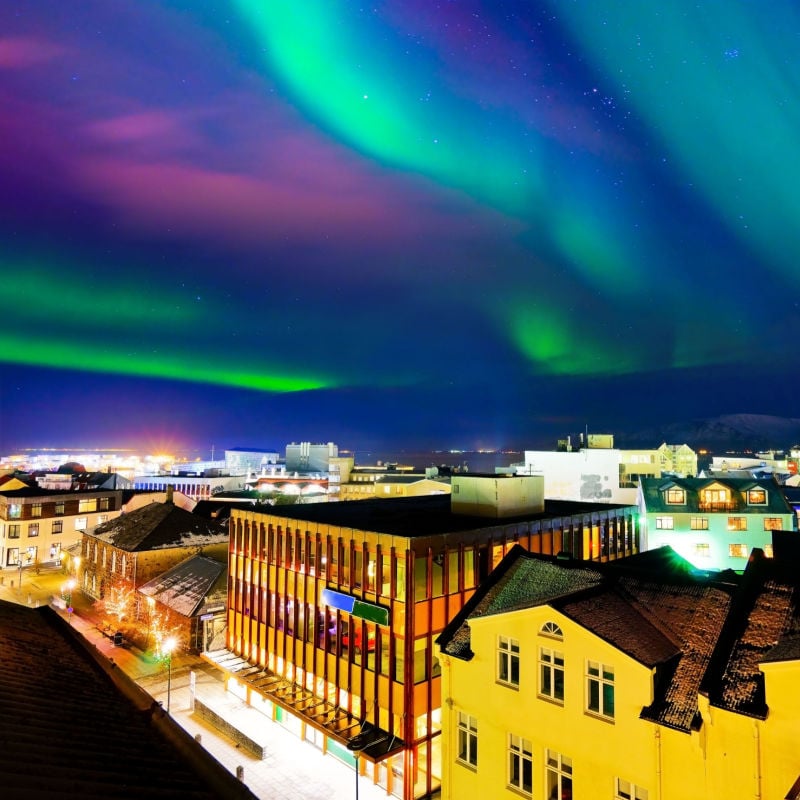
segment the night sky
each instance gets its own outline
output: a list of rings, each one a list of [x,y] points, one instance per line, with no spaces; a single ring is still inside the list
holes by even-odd
[[[9,1],[0,4],[0,451],[37,446],[282,446],[291,441],[336,441],[340,447],[530,447],[579,429],[613,431],[730,412],[799,416],[795,390],[800,360],[800,8],[789,0],[616,1],[391,0],[365,5],[347,0]]]

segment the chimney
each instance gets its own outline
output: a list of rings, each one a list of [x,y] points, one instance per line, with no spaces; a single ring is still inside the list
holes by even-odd
[[[174,489],[172,485],[168,484],[166,488],[166,502],[172,505],[173,501],[173,493]]]

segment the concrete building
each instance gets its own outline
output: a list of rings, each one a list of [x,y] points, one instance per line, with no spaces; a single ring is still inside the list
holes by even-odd
[[[225,449],[225,463],[228,473],[232,475],[245,475],[249,473],[256,475],[260,474],[262,470],[272,465],[276,465],[279,460],[279,452],[271,450],[261,450],[241,448]]]
[[[773,479],[733,478],[684,478],[667,477],[642,479],[639,500],[642,517],[642,549],[653,549],[668,545],[699,570],[744,570],[753,548],[758,548],[771,556],[773,548],[773,531],[797,531],[797,519],[781,488]]]
[[[62,553],[81,541],[83,534],[120,515],[123,494],[121,490],[75,491],[49,490],[30,486],[13,478],[0,486],[0,570],[14,570],[59,562]]]
[[[134,487],[135,491],[154,492],[166,492],[170,486],[173,490],[181,492],[196,501],[206,500],[221,492],[230,492],[244,489],[246,476],[212,475],[199,475],[184,473],[179,474],[137,475],[134,480]]]
[[[800,732],[800,702],[796,688],[800,673],[800,590],[798,563],[767,559],[757,550],[743,579],[729,573],[714,579],[689,578],[688,567],[667,548],[617,562],[597,565],[536,556],[515,547],[437,640],[442,671],[442,800],[476,797],[608,800],[704,800],[727,797],[797,798],[800,785],[800,752],[795,745]]]
[[[338,446],[332,442],[321,444],[315,444],[307,442],[287,444],[285,452],[286,471],[306,473],[311,472],[328,473],[329,469],[330,459],[338,457]]]
[[[589,446],[575,450],[569,441],[561,443],[563,449],[556,451],[525,451],[523,464],[516,466],[517,474],[543,475],[545,479],[545,496],[549,498],[590,502],[610,502],[628,504],[636,502],[639,479],[645,477],[660,477],[668,472],[690,477],[697,474],[697,454],[686,445],[669,445],[665,443],[655,449],[623,450],[614,447],[612,435],[589,435]]]
[[[205,656],[227,673],[233,691],[323,751],[351,763],[356,751],[361,774],[403,800],[431,795],[440,785],[442,701],[439,664],[433,653],[433,641],[499,561],[517,543],[533,551],[554,554],[566,551],[601,562],[638,551],[638,512],[634,506],[544,501],[542,477],[454,475],[452,495],[280,507],[261,512],[233,509],[231,519],[230,577],[227,648]]]

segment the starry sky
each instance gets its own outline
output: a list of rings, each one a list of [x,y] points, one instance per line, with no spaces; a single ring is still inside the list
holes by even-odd
[[[717,414],[745,412],[797,416],[800,314],[800,7],[790,1],[717,0],[632,3],[628,0],[381,0],[369,5],[342,0],[193,0],[189,3],[130,0],[9,0],[0,9],[0,450],[38,446],[282,446],[291,441],[335,441],[341,447],[533,447],[579,429],[619,431]]]

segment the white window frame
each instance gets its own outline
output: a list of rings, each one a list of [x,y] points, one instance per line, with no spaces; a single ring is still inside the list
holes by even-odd
[[[509,637],[499,636],[497,648],[497,681],[506,686],[513,688],[519,688],[520,670],[520,644],[518,640]]]
[[[614,800],[648,800],[648,791],[642,787],[618,777],[615,780],[615,789]]]
[[[550,800],[565,800],[572,797],[572,759],[552,750],[546,749],[546,797]],[[569,787],[569,793],[565,795],[565,789]]]
[[[539,656],[539,695],[549,701],[563,705],[565,680],[564,667],[564,653],[547,647],[540,647]],[[560,673],[561,682],[561,697],[557,693],[557,682],[556,677]],[[547,687],[549,682],[549,692]]]
[[[533,770],[532,742],[514,734],[508,733],[508,787],[526,796],[532,796]]]
[[[587,660],[586,665],[586,710],[589,714],[613,721],[615,716],[616,699],[615,674],[613,666],[599,661]],[[609,686],[611,690],[611,707],[609,711],[608,707],[609,703],[606,694],[606,690]],[[596,697],[596,708],[591,708]]]
[[[674,518],[671,516],[657,516],[655,521],[657,530],[674,530]]]
[[[478,723],[476,718],[464,712],[458,711],[457,734],[457,762],[472,769],[477,769],[478,763]]]

